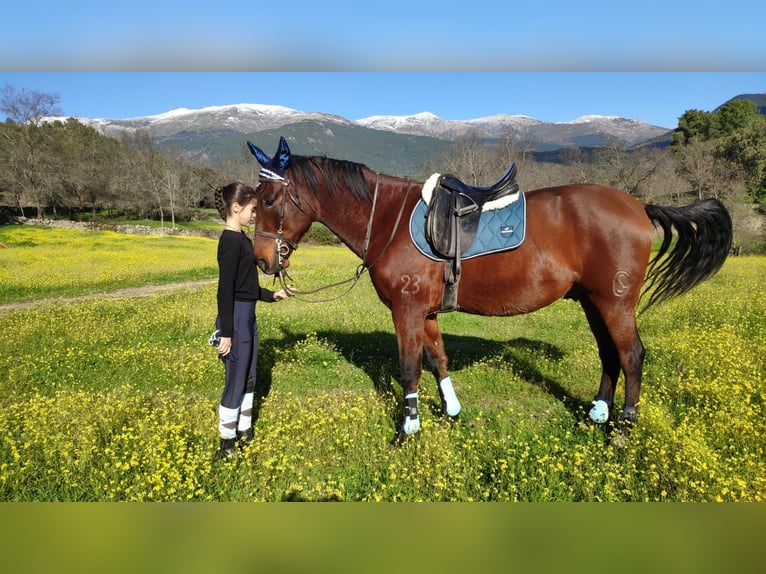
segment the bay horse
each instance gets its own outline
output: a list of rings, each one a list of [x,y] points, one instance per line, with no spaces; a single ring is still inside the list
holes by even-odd
[[[620,372],[625,374],[625,396],[618,422],[628,425],[636,420],[645,352],[636,324],[637,305],[645,292],[649,297],[642,310],[686,292],[715,273],[723,265],[732,244],[732,224],[728,211],[717,199],[706,199],[680,208],[644,204],[621,190],[593,184],[572,184],[525,191],[527,224],[524,240],[517,248],[464,260],[457,299],[458,311],[485,316],[511,316],[533,312],[565,297],[581,304],[597,343],[602,370],[599,388],[588,416],[598,424],[608,421]],[[437,383],[444,411],[449,417],[456,417],[462,409],[447,368],[447,357],[437,318],[443,301],[445,261],[432,260],[415,247],[406,222],[420,200],[423,183],[375,172],[362,164],[319,156],[292,155],[283,137],[273,158],[250,142],[246,143],[261,165],[255,213],[255,257],[262,272],[283,277],[292,253],[313,222],[321,222],[361,259],[380,300],[391,310],[398,345],[400,380],[404,396],[404,419],[398,437],[419,432],[418,391],[424,354]],[[657,254],[650,260],[655,226],[661,227],[663,240]]]

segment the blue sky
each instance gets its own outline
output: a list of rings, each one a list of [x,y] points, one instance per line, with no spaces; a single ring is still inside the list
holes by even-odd
[[[677,2],[652,0],[630,3],[601,0],[525,2],[474,0],[451,7],[443,2],[389,0],[383,3],[292,0],[288,2],[247,0],[134,2],[128,4],[86,0],[65,4],[40,0],[34,3],[13,2],[3,9],[3,33],[0,37],[0,84],[59,94],[64,115],[117,118],[156,114],[180,107],[195,108],[236,103],[278,104],[301,110],[334,113],[352,120],[379,114],[403,115],[429,111],[447,119],[467,119],[500,113],[528,115],[544,121],[568,121],[587,114],[618,115],[672,128],[685,109],[711,110],[736,94],[766,92],[766,36],[761,29],[766,17],[766,3]]]

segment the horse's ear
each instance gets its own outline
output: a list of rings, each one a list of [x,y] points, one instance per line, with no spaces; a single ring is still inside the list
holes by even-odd
[[[274,167],[277,172],[281,174],[284,174],[290,161],[291,153],[287,143],[284,137],[280,136],[280,139],[277,151],[274,158]]]
[[[260,164],[264,167],[269,167],[271,163],[271,159],[259,148],[249,141],[247,141],[247,145],[250,151],[256,158]]]

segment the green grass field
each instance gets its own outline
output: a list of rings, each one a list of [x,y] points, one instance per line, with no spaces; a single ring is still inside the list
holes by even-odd
[[[213,461],[217,440],[217,404],[223,384],[223,368],[206,341],[215,320],[215,283],[131,298],[56,299],[137,286],[216,277],[215,239],[183,237],[148,237],[15,226],[0,227],[0,304],[38,300],[32,307],[0,309],[0,429],[0,501],[110,501],[114,500],[215,501],[345,500],[350,501],[763,501],[766,497],[766,426],[764,419],[766,357],[766,257],[730,258],[719,274],[685,296],[648,312],[638,322],[647,351],[640,418],[624,448],[610,447],[607,429],[581,425],[600,376],[598,353],[579,304],[564,300],[533,314],[512,318],[486,318],[453,313],[440,316],[453,379],[464,409],[456,423],[441,419],[435,380],[426,374],[421,382],[422,432],[395,449],[389,443],[400,423],[401,403],[395,335],[388,310],[378,300],[366,275],[355,288],[335,300],[316,304],[295,299],[257,306],[261,338],[259,383],[264,399],[258,410],[255,442],[234,464]],[[303,245],[292,259],[291,273],[298,288],[308,289],[352,276],[359,260],[343,246]],[[262,286],[273,287],[270,278],[261,277]]]

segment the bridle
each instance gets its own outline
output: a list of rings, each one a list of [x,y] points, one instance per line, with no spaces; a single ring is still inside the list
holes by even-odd
[[[254,235],[268,238],[275,241],[275,257],[277,261],[277,269],[275,274],[284,290],[292,292],[292,297],[302,299],[297,293],[304,295],[312,294],[349,283],[352,283],[347,290],[335,297],[319,300],[302,300],[315,303],[331,301],[342,297],[354,287],[363,274],[375,265],[381,258],[392,242],[398,229],[404,210],[407,197],[413,182],[409,180],[393,229],[385,246],[372,263],[367,264],[367,255],[371,238],[372,228],[377,203],[380,174],[376,172],[376,180],[372,205],[366,231],[362,254],[362,261],[351,278],[330,284],[311,290],[294,290],[289,287],[286,280],[292,281],[283,264],[284,260],[288,259],[291,252],[299,249],[296,243],[284,236],[283,223],[285,214],[286,198],[289,197],[292,203],[303,213],[307,215],[300,201],[300,193],[296,185],[288,179],[266,169],[262,169],[260,179],[280,183],[284,189],[280,205],[278,227],[276,233],[255,230]]]
[[[282,274],[287,274],[282,262],[289,257],[291,249],[293,251],[298,250],[298,245],[283,235],[283,224],[286,201],[286,196],[289,196],[294,205],[305,214],[305,211],[296,195],[299,193],[297,187],[288,180],[275,174],[274,177],[264,176],[262,171],[261,178],[280,183],[285,189],[280,206],[278,229],[276,233],[260,231],[256,228],[254,232],[254,236],[261,236],[275,240],[275,257],[277,261],[277,270],[276,272],[283,284]],[[291,184],[295,191],[295,196],[291,191]],[[260,181],[256,188],[260,185]]]

